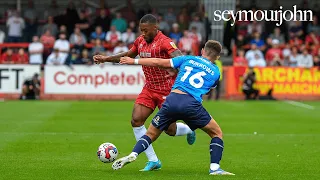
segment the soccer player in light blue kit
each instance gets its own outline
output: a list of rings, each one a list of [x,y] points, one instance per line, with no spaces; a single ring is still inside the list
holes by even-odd
[[[164,103],[162,107],[152,121],[145,135],[141,137],[135,146],[131,154],[115,161],[112,166],[114,170],[120,169],[125,165],[136,160],[137,156],[145,150],[159,137],[161,133],[178,120],[182,120],[193,130],[200,128],[209,135],[211,139],[210,146],[210,150],[211,160],[209,174],[212,175],[234,175],[234,174],[221,169],[219,164],[221,159],[224,146],[222,138],[222,132],[217,122],[213,119],[202,105],[202,96],[218,83],[220,76],[219,68],[213,63],[218,58],[222,48],[221,44],[217,41],[209,40],[205,45],[201,52],[203,56],[180,56],[169,59],[150,58],[134,59],[127,57],[120,58],[120,64],[138,64],[148,66],[156,66],[166,68],[174,68],[179,70],[179,72],[171,92]]]

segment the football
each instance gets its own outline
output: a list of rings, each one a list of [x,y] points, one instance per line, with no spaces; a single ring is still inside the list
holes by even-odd
[[[110,163],[116,160],[116,159],[118,155],[118,151],[115,145],[111,143],[107,143],[109,142],[105,143],[104,143],[99,146],[97,153],[97,155],[100,161],[104,163]]]

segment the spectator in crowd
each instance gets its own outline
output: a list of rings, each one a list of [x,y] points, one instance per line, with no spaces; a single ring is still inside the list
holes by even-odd
[[[254,84],[256,83],[256,76],[254,71],[252,70],[254,69],[250,69],[249,71],[244,77],[242,88],[242,90],[245,95],[245,99],[248,100],[257,99],[259,94],[259,90],[258,90],[254,88]],[[252,96],[253,94],[253,98]]]
[[[198,46],[201,44],[202,40],[202,35],[198,32],[196,27],[194,25],[191,30],[190,35],[194,40],[194,42],[196,42]]]
[[[48,57],[46,61],[46,64],[49,65],[63,65],[65,63],[66,59],[60,55],[62,54],[59,53],[59,49],[58,48],[54,48],[53,51]]]
[[[94,24],[95,28],[96,27],[100,26],[102,29],[101,33],[102,31],[104,32],[108,31],[110,29],[110,25],[111,21],[110,17],[106,15],[106,13],[105,9],[101,9],[103,10],[100,10],[99,16],[95,19]],[[92,38],[95,39],[97,38]],[[104,37],[103,38],[104,40]]]
[[[111,23],[111,26],[115,26],[117,31],[121,32],[122,33],[126,31],[127,25],[127,21],[124,19],[122,17],[120,12],[117,12],[116,14],[116,18],[113,19]]]
[[[128,47],[121,41],[119,41],[118,44],[114,49],[113,54],[117,54],[122,52],[126,52],[129,51]]]
[[[237,20],[235,23],[235,25],[234,25],[236,29],[236,34],[241,35],[244,37],[247,37],[248,33],[248,25],[250,24],[249,21],[241,21]]]
[[[93,62],[92,58],[89,57],[89,51],[87,49],[83,49],[82,52],[82,57],[81,58],[82,64],[91,65],[93,64]]]
[[[291,53],[289,57],[289,60],[288,65],[291,67],[296,67],[297,65],[298,55],[298,51],[297,47],[292,47]]]
[[[285,44],[285,46],[282,50],[283,64],[285,66],[289,66],[289,58],[291,54],[291,49],[290,44],[286,43],[288,44]]]
[[[46,9],[44,13],[44,19],[46,19],[50,16],[54,17],[57,16],[58,16],[59,10],[58,3],[57,5],[57,0],[51,0],[51,3],[49,7],[47,8]]]
[[[262,34],[262,23],[257,21],[253,21],[252,23],[248,24],[247,33],[249,34],[253,34],[255,32],[259,32],[257,33]]]
[[[66,38],[66,34],[62,33],[59,35],[59,39],[55,41],[54,45],[54,49],[58,49],[59,51],[59,53],[63,60],[63,62],[65,62],[69,54],[70,48],[70,44],[68,40]]]
[[[178,46],[180,50],[181,50],[184,55],[196,55],[197,53],[197,51],[198,47],[196,42],[194,42],[194,40],[190,35],[189,31],[187,30],[184,31],[184,35],[180,40]]]
[[[266,67],[267,63],[266,65],[266,62],[263,57],[262,58],[259,54],[255,53],[257,54],[254,54],[254,59],[249,61],[249,67]]]
[[[28,6],[25,10],[23,16],[24,17],[27,24],[31,22],[35,22],[37,18],[37,13],[34,7],[34,4],[32,0],[28,0]]]
[[[316,34],[312,31],[306,36],[305,40],[305,44],[310,46],[311,45],[316,45],[316,46],[320,45],[320,36]]]
[[[136,37],[134,31],[133,33],[131,28],[127,28],[127,31],[123,33],[122,34],[122,38],[121,38],[123,42],[127,45],[129,45],[133,43],[134,43]]]
[[[43,59],[42,54],[44,50],[44,47],[42,43],[40,42],[39,41],[39,37],[37,36],[33,36],[33,42],[29,44],[29,45],[28,49],[30,57],[29,59],[29,63],[32,64],[41,64],[43,63]]]
[[[85,14],[85,11],[82,10],[79,15],[79,19],[75,25],[75,27],[79,28],[81,31],[82,32],[87,36],[90,34],[90,27],[89,22]]]
[[[161,14],[159,14],[158,19],[159,26],[159,30],[161,30],[164,34],[168,35],[166,34],[169,34],[170,28],[169,24],[165,21],[163,19],[163,15]]]
[[[91,54],[93,56],[97,54],[103,54],[105,53],[105,49],[102,44],[102,41],[100,39],[96,39],[95,41],[95,45],[92,49]]]
[[[151,8],[151,10],[150,14],[154,15],[154,16],[158,19],[159,14],[157,10],[157,8],[153,8],[155,7]]]
[[[236,46],[239,48],[243,48],[244,45],[245,47],[246,43],[246,42],[243,35],[239,34],[238,33],[237,38],[235,42]]]
[[[38,26],[38,21],[37,23],[38,18],[37,17],[37,13],[34,7],[34,4],[32,0],[28,0],[28,6],[24,12],[24,17],[26,24],[23,34],[24,40],[23,38],[23,42],[30,42],[32,41],[32,37],[37,34]]]
[[[73,48],[71,51],[71,54],[67,60],[66,64],[70,65],[71,64],[83,64],[81,60],[80,53],[81,52],[77,49]]]
[[[280,56],[281,55],[277,53],[275,54],[274,55],[272,61],[270,63],[271,66],[283,66],[284,65],[284,61],[283,60]]]
[[[304,49],[302,54],[298,55],[297,60],[297,67],[308,68],[314,67],[313,66],[313,59],[312,55],[309,54],[307,49]]]
[[[189,22],[187,16],[183,14],[180,14],[178,17],[178,23],[180,28],[180,32],[185,32],[183,31],[188,30],[189,26]]]
[[[67,24],[64,25],[67,25],[67,32],[72,32],[74,29],[75,25],[79,20],[79,16],[77,11],[75,7],[75,5],[73,1],[69,1],[67,6],[66,13],[67,20]]]
[[[315,51],[314,51],[313,55],[315,56],[319,56],[320,58],[320,47]]]
[[[253,43],[256,44],[259,50],[264,51],[266,49],[266,45],[265,42],[261,37],[260,33],[258,32],[254,32],[253,34],[253,38],[250,42],[252,45]]]
[[[45,45],[53,45],[55,42],[55,37],[52,35],[50,30],[47,30],[40,38],[41,43],[43,43]]]
[[[231,25],[232,23],[232,21],[225,21],[224,23],[223,40],[223,48],[224,46],[227,50],[227,54],[229,57],[232,53],[232,39],[234,39],[234,36],[231,34],[234,34],[234,30],[235,28]],[[211,33],[211,23],[209,21],[208,17],[205,17],[205,25],[207,34],[206,37],[208,38],[204,39],[203,38],[203,42],[205,42],[207,41],[209,36],[208,34]],[[231,17],[231,15],[228,16]]]
[[[77,9],[78,14],[81,14],[79,13],[84,12],[85,18],[90,22],[88,23],[92,23],[93,10],[92,9],[89,5],[89,4],[86,3],[86,0],[81,0],[81,3],[80,1]]]
[[[10,48],[8,48],[5,53],[3,53],[1,57],[1,61],[0,64],[15,64],[17,60],[16,57],[18,57],[14,54],[12,49]]]
[[[121,34],[118,30],[117,32],[116,26],[112,25],[110,29],[110,31],[108,31],[106,35],[106,39],[105,40],[113,46],[115,46],[117,42],[121,40]]]
[[[203,37],[201,38],[205,39],[206,38],[205,35],[206,33],[204,23],[200,21],[200,17],[199,15],[195,15],[193,18],[193,20],[190,24],[189,27],[189,31],[193,30],[192,29],[192,27],[196,27],[198,33],[200,33]]]
[[[127,0],[127,2],[126,7],[122,8],[119,10],[121,13],[124,19],[126,19],[127,22],[134,21],[138,20],[137,19],[137,13],[135,11],[134,7],[132,3],[132,0]]]
[[[23,18],[20,17],[18,12],[14,12],[12,16],[9,18],[8,19],[6,25],[7,23],[8,29],[8,42],[20,42],[22,41],[23,31],[24,27],[25,29],[25,23],[23,19]]]
[[[269,36],[271,39],[276,39],[278,40],[280,44],[285,44],[285,38],[283,34],[281,33],[281,29],[278,27],[277,26],[274,30],[274,33]]]
[[[164,17],[164,19],[167,23],[168,21],[169,26],[172,26],[174,22],[175,24],[176,22],[176,15],[175,15],[172,7],[169,7],[167,12]]]
[[[19,64],[28,64],[29,60],[28,54],[24,52],[26,51],[22,48],[19,48],[18,53],[16,55],[16,62],[14,63]]]
[[[281,59],[283,58],[282,53],[282,51],[280,47],[279,46],[279,40],[275,39],[273,39],[272,42],[272,48],[267,51],[266,56],[267,64],[270,65],[274,64],[274,63],[279,61],[279,57]]]
[[[86,36],[81,32],[80,28],[76,27],[73,34],[72,33],[69,39],[70,44],[73,44],[74,46],[74,48],[82,50],[84,46],[87,42]]]
[[[266,52],[270,49],[272,48],[272,40],[274,40],[270,37],[269,36],[266,40],[266,47],[265,52]]]
[[[53,16],[49,16],[48,19],[47,25],[46,23],[42,28],[41,34],[43,34],[48,30],[49,30],[51,34],[55,37],[57,36],[58,32],[58,27],[54,22]]]
[[[61,26],[65,26],[65,30],[66,28],[65,24],[66,26],[69,22],[68,21],[70,20],[67,20],[71,17],[68,17],[67,12],[67,11],[65,8],[59,15],[54,17],[54,21],[57,25],[59,28],[59,33],[58,31],[57,36],[59,36]],[[67,30],[64,31],[68,32]]]
[[[245,56],[245,51],[243,49],[239,49],[238,52],[238,56],[236,57],[235,58],[233,62],[233,65],[236,66],[248,66],[248,62],[245,57],[244,54]]]
[[[320,35],[320,25],[318,19],[319,18],[315,15],[313,16],[313,20],[312,22],[308,24],[307,29],[307,33],[313,32],[317,35]]]
[[[57,37],[56,35],[56,39],[59,39],[60,34],[63,33],[65,34],[67,39],[68,39],[69,33],[71,31],[68,31],[67,26],[63,25],[62,24],[59,28],[59,31]]]
[[[257,45],[253,43],[251,44],[251,48],[250,50],[246,52],[245,57],[247,60],[249,64],[251,60],[255,60],[256,58],[255,59],[255,54],[259,55],[260,56],[258,57],[263,59],[264,57],[263,53],[258,48],[257,50]]]
[[[289,32],[290,38],[297,37],[302,38],[303,34],[303,29],[302,25],[300,21],[295,21],[295,24],[290,28]]]
[[[298,47],[302,45],[303,43],[303,41],[297,36],[293,37],[289,42],[289,44],[292,46],[298,46]]]
[[[20,98],[20,100],[29,100],[40,99],[40,88],[41,84],[39,79],[39,75],[37,73],[35,74],[34,74],[32,78],[28,79],[25,80],[23,84],[22,91]]]
[[[138,29],[136,25],[136,22],[134,21],[130,21],[129,24],[129,28],[131,28],[133,32],[137,34],[138,33]]]
[[[314,56],[313,60],[314,62],[314,67],[316,67],[320,68],[320,57],[318,56]]]
[[[0,28],[0,44],[2,44],[5,40],[5,34]]]
[[[91,43],[94,43],[97,38],[103,41],[104,41],[106,37],[106,33],[102,31],[102,27],[100,26],[98,26],[95,28],[95,32],[92,32],[90,38]]]
[[[175,44],[179,44],[179,42],[182,36],[182,34],[179,29],[179,24],[175,23],[172,25],[172,31],[169,35],[169,37],[173,40]]]

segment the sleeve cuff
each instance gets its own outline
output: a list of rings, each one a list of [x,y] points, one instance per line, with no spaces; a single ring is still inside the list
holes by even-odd
[[[171,59],[170,58],[170,63],[172,68],[174,68],[173,60]]]

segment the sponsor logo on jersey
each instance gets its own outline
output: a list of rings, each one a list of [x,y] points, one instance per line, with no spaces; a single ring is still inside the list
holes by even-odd
[[[158,126],[159,126],[159,122],[160,118],[159,116],[155,116],[157,117],[153,118],[153,122]]]
[[[151,57],[151,53],[145,52],[140,52],[140,57],[146,58],[150,58]]]

